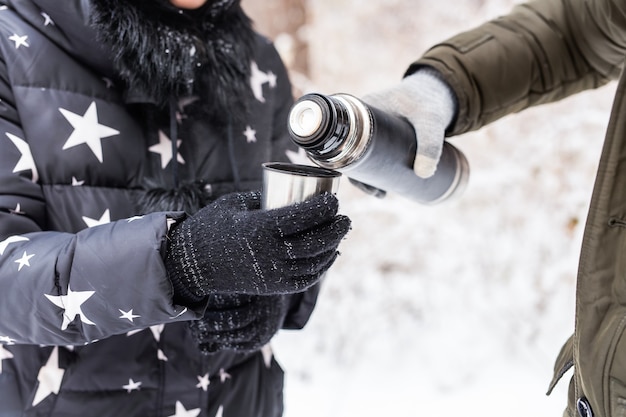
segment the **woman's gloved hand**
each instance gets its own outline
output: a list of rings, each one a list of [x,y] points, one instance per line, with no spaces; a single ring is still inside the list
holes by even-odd
[[[366,95],[362,98],[366,103],[381,110],[406,118],[414,127],[418,144],[414,166],[415,173],[422,178],[427,178],[433,175],[440,159],[446,130],[452,121],[456,111],[456,99],[452,90],[441,78],[436,70],[429,68],[422,68],[416,72],[406,77],[399,83],[388,89]]]
[[[276,333],[281,328],[289,307],[289,295],[247,295],[243,294],[233,295],[221,295],[215,294],[209,296],[207,309],[201,319],[190,322],[190,328],[193,336],[202,352],[206,354],[217,352],[222,350],[253,351],[257,350],[269,342]]]
[[[212,294],[230,294],[275,295],[301,292],[315,284],[336,259],[338,245],[350,229],[350,221],[346,216],[338,215],[338,199],[330,193],[315,196],[307,201],[271,210],[260,210],[260,192],[235,193],[224,196],[170,229],[165,265],[174,288],[175,298],[183,304],[195,303]]]

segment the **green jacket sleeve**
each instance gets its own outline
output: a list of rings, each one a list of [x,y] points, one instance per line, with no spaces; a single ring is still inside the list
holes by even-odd
[[[433,47],[409,68],[407,75],[424,66],[432,66],[440,72],[456,93],[459,107],[455,121],[448,131],[448,135],[454,135],[477,129],[506,115],[534,105],[556,101],[583,90],[600,87],[620,74],[626,52],[626,3],[618,0],[537,0],[516,6],[508,15],[489,21],[474,29],[459,34]]]

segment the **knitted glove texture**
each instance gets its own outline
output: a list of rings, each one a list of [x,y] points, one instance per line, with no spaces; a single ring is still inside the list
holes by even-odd
[[[433,176],[442,153],[445,131],[452,121],[456,111],[456,98],[452,90],[442,79],[436,70],[429,68],[423,68],[406,77],[399,83],[386,90],[369,94],[362,98],[365,102],[381,110],[405,117],[414,127],[418,144],[416,156],[414,163],[414,170],[419,177],[426,178]]]
[[[338,255],[337,247],[350,228],[350,220],[345,216],[337,215],[338,202],[335,196],[329,193],[316,196],[304,202],[271,210],[260,210],[260,192],[235,193],[224,196],[174,227],[170,232],[165,264],[174,288],[175,296],[187,302],[196,302],[211,294],[240,294],[275,295],[301,292],[318,282],[321,276],[333,263]]]
[[[287,295],[228,295],[217,294],[209,296],[208,306],[202,319],[190,322],[191,331],[201,351],[206,354],[217,352],[222,350],[253,351],[257,350],[269,342],[276,332],[281,328],[288,309],[289,304]]]

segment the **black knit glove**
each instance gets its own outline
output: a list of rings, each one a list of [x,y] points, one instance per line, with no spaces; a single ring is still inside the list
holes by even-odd
[[[246,192],[226,195],[174,227],[170,232],[165,264],[174,288],[175,296],[184,303],[197,302],[210,294],[254,294],[263,295],[295,293],[303,291],[315,284],[336,259],[338,245],[350,228],[350,220],[345,216],[337,215],[338,202],[335,196],[329,193],[316,196],[304,202],[270,210],[260,210],[260,192]]]
[[[253,351],[257,350],[269,342],[276,332],[281,328],[289,306],[288,295],[210,295],[208,301],[208,306],[202,319],[190,322],[190,328],[200,350],[206,354],[224,350]]]

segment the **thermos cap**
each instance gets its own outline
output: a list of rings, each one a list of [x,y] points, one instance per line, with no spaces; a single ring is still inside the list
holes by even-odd
[[[289,116],[289,125],[292,132],[298,136],[304,138],[312,136],[318,132],[322,125],[323,119],[322,109],[319,104],[311,100],[302,100],[294,105]]]

